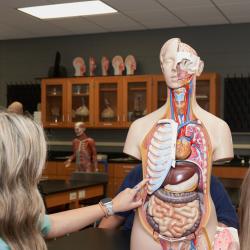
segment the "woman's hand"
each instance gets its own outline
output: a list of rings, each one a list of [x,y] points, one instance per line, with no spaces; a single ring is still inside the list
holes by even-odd
[[[113,210],[115,213],[118,212],[122,212],[126,211],[131,210],[138,207],[142,205],[142,198],[139,194],[142,189],[148,181],[148,179],[145,179],[138,184],[132,189],[131,188],[127,188],[123,191],[121,192],[112,200],[113,204]]]

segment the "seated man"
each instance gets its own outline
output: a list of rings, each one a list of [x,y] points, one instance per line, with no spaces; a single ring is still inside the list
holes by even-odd
[[[225,189],[220,181],[215,177],[211,175],[211,187],[210,185],[211,196],[215,206],[218,221],[221,226],[226,226],[233,227],[237,229],[239,225],[238,222],[238,218],[236,212],[228,195]],[[117,228],[122,225],[124,230],[131,230],[132,228],[134,217],[134,210],[120,213],[114,215],[107,218],[103,218],[99,225],[99,228],[108,228],[113,229]],[[142,169],[141,165],[138,165],[128,174],[124,180],[122,185],[120,187],[118,193],[125,189],[133,187],[139,183],[142,179]]]

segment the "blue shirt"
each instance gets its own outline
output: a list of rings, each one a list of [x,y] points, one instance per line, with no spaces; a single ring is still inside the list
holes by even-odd
[[[50,230],[51,228],[51,223],[48,215],[45,215],[41,228],[41,231],[44,236],[46,236]],[[6,243],[5,241],[0,238],[0,250],[10,250],[10,248]]]
[[[216,211],[218,221],[230,227],[234,227],[234,228],[238,229],[239,225],[237,214],[235,209],[228,194],[225,189],[223,185],[219,179],[211,175],[211,182],[210,189],[211,197],[214,203]],[[118,193],[127,188],[132,188],[139,183],[142,179],[142,169],[141,165],[138,165],[127,175],[119,189]],[[132,209],[131,211],[116,213],[116,214],[125,218],[124,224],[123,225],[123,229],[127,230],[131,230],[132,228],[134,217],[134,212]]]

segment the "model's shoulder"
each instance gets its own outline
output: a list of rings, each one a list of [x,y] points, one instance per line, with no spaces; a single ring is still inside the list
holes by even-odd
[[[200,109],[198,118],[199,117],[203,123],[208,124],[212,127],[220,128],[226,129],[224,128],[229,128],[227,123],[222,119],[207,111],[203,109]]]

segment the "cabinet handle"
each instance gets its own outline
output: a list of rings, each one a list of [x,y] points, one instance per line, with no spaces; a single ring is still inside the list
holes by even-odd
[[[117,119],[117,121],[120,122],[120,116],[118,114]]]
[[[62,116],[62,120],[64,123],[64,113]]]
[[[126,116],[127,115],[123,114],[123,119],[124,123],[126,120]]]
[[[68,122],[70,122],[70,114],[68,114]]]

